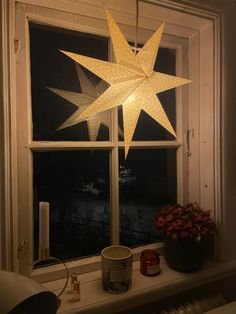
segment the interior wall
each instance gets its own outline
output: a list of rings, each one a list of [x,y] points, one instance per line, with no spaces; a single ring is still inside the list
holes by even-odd
[[[235,122],[236,114],[236,45],[235,33],[236,27],[236,0],[189,0],[184,2],[190,2],[197,5],[208,6],[213,9],[219,10],[222,14],[222,98],[222,173],[223,180],[222,184],[223,190],[223,227],[222,231],[224,243],[223,250],[223,255],[227,260],[236,259],[236,253],[235,243],[236,239],[236,138],[236,124]]]

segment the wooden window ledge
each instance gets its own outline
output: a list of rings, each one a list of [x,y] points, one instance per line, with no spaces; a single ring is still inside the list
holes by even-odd
[[[201,271],[193,273],[180,273],[169,268],[165,262],[164,257],[161,257],[161,272],[158,276],[152,277],[147,277],[140,274],[139,267],[139,261],[134,262],[133,267],[133,278],[132,287],[128,292],[121,294],[112,294],[103,290],[101,280],[101,270],[79,275],[81,286],[81,298],[79,302],[73,302],[72,297],[70,281],[66,290],[61,297],[62,303],[57,313],[74,314],[78,313],[83,314],[93,314],[102,313],[106,314],[119,313],[123,311],[127,311],[133,308],[154,302],[165,298],[209,283],[236,274],[236,261],[224,263],[206,263]],[[45,284],[48,288],[56,293],[59,292],[64,283],[64,279],[60,279]]]

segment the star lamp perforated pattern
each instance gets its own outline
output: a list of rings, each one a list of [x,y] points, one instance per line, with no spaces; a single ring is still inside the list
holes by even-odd
[[[79,115],[79,119],[86,119],[90,116],[118,106],[122,104],[123,110],[124,132],[125,158],[127,156],[141,110],[143,110],[176,138],[175,132],[156,94],[191,82],[190,80],[154,71],[153,69],[159,48],[164,26],[164,24],[161,25],[137,54],[134,53],[108,10],[106,10],[108,24],[116,58],[116,63],[109,62],[96,59],[65,51],[60,51],[86,68],[110,84],[106,91],[102,94],[84,110]]]
[[[99,129],[101,124],[109,128],[111,123],[110,120],[110,114],[109,110],[95,114],[94,114],[86,118],[81,118],[81,113],[88,108],[91,103],[101,94],[106,90],[107,84],[103,81],[101,81],[96,85],[91,82],[82,70],[78,63],[76,65],[77,72],[81,87],[82,93],[73,92],[55,88],[47,87],[48,89],[56,94],[77,106],[78,108],[69,118],[58,127],[58,130],[60,130],[71,126],[84,121],[87,121],[88,128],[88,132],[90,141],[96,141],[98,134]],[[119,134],[123,136],[123,131],[119,128]]]

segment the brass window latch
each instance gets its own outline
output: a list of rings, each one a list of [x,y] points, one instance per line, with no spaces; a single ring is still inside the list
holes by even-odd
[[[24,248],[27,242],[26,240],[22,240],[18,246],[18,250],[17,255],[18,259],[20,259]]]

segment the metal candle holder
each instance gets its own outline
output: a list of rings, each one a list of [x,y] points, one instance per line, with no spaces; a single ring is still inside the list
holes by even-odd
[[[68,268],[64,262],[62,260],[52,256],[50,256],[50,248],[45,248],[39,247],[38,254],[38,259],[33,262],[31,266],[31,273],[33,269],[38,263],[46,261],[55,261],[63,265],[66,271],[66,280],[64,285],[61,290],[56,296],[58,300],[58,307],[59,307],[61,302],[60,300],[60,296],[62,295],[66,288],[69,280],[69,272]]]

